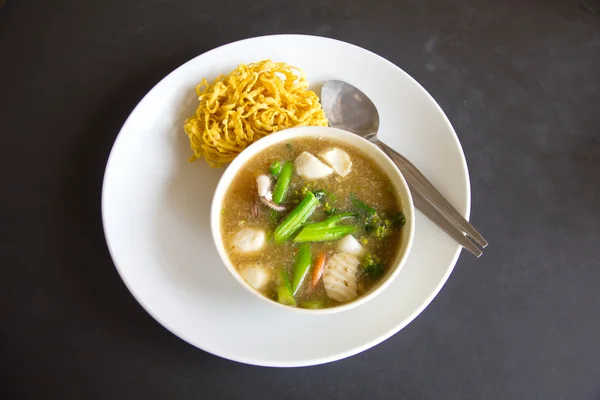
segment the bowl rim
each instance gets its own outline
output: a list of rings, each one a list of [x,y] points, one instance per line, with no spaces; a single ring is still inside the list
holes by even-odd
[[[210,214],[211,235],[218,255],[228,271],[239,284],[256,297],[269,304],[282,309],[312,315],[326,315],[346,311],[361,306],[385,290],[399,274],[406,262],[413,244],[415,225],[415,217],[414,206],[411,193],[407,183],[402,173],[394,163],[379,147],[356,134],[339,128],[316,126],[303,126],[290,128],[273,133],[256,141],[243,150],[226,168],[218,183],[212,198]],[[384,163],[394,171],[395,177],[385,172],[392,182],[402,202],[402,211],[406,217],[405,231],[403,235],[408,234],[406,248],[402,254],[398,253],[392,270],[374,289],[350,302],[338,306],[320,309],[309,309],[284,305],[269,298],[249,285],[233,265],[225,251],[221,231],[221,212],[224,196],[232,181],[242,166],[251,158],[266,148],[286,140],[308,137],[324,137],[340,141],[365,153],[363,147],[368,147],[379,156],[366,155],[371,158],[382,168]]]

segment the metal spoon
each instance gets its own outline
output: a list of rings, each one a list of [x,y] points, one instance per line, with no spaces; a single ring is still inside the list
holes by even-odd
[[[355,133],[377,145],[393,160],[403,174],[409,186],[416,207],[469,251],[478,258],[483,251],[464,235],[465,234],[480,246],[484,248],[489,244],[482,236],[445,198],[410,161],[377,138],[377,133],[379,126],[379,114],[374,104],[365,94],[355,87],[343,81],[332,80],[325,83],[321,91],[321,103],[331,126]]]

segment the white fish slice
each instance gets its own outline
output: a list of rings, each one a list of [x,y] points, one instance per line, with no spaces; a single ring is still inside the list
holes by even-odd
[[[331,148],[320,153],[319,156],[327,162],[339,176],[345,177],[351,170],[352,166],[352,162],[350,157],[348,153],[338,148]]]
[[[252,263],[243,265],[240,269],[240,274],[242,277],[249,285],[258,290],[260,290],[265,287],[271,278],[271,274],[270,270],[263,266],[258,264]]]
[[[364,254],[365,250],[355,237],[351,235],[347,235],[338,241],[337,249],[341,252],[353,255],[359,257]]]
[[[244,228],[237,232],[233,239],[232,245],[233,247],[233,251],[240,253],[255,253],[260,251],[264,246],[266,242],[266,233],[262,230],[251,228]]]
[[[320,179],[328,176],[333,173],[333,169],[328,166],[321,161],[313,155],[307,152],[303,152],[294,160],[294,168],[299,175],[305,178],[310,179]]]

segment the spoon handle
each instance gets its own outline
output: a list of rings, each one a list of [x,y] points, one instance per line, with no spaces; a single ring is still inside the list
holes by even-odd
[[[414,165],[409,160],[381,141],[378,140],[374,143],[383,150],[386,154],[392,158],[412,188],[419,192],[422,196],[449,219],[453,222],[474,241],[480,246],[484,248],[489,244],[478,231],[465,219]]]
[[[463,247],[476,257],[479,258],[483,253],[481,249],[459,230],[452,220],[448,219],[446,215],[440,212],[430,201],[425,198],[419,190],[416,190],[409,182],[409,186],[413,198],[414,206],[453,238]]]

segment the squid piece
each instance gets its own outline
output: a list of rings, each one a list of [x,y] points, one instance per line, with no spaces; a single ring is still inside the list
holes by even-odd
[[[259,197],[263,197],[269,200],[272,200],[271,183],[271,178],[266,175],[260,175],[257,179],[257,183],[258,195]]]
[[[357,276],[359,261],[357,257],[347,253],[337,252],[327,260],[322,278],[327,295],[334,300],[341,302],[347,302],[357,297]]]
[[[273,195],[271,189],[271,179],[266,175],[260,175],[257,179],[257,184],[258,196],[261,203],[274,210],[279,211],[285,211],[286,207],[277,204],[272,201]]]

